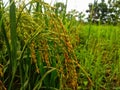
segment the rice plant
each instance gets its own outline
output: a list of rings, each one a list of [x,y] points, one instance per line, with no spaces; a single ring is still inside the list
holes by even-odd
[[[8,10],[7,7],[4,7],[1,17],[1,28],[4,40],[1,40],[2,42],[5,41],[6,43],[5,45],[6,51],[2,52],[2,58],[1,65],[3,65],[4,69],[2,73],[4,73],[1,78],[4,84],[8,90],[15,89],[19,89],[23,90],[30,89],[28,90],[34,89],[32,90],[41,89],[49,89],[53,90],[54,89],[73,88],[73,89],[77,88],[77,74],[75,68],[75,59],[72,46],[70,42],[69,37],[67,34],[60,18],[56,16],[55,15],[52,9],[55,9],[42,1],[31,1],[27,4],[24,3],[26,2],[21,2],[21,3],[18,7],[14,6],[16,5],[15,1],[10,1],[10,5],[8,13],[4,11],[5,9]]]
[[[56,6],[51,6],[42,0],[34,0],[27,2],[10,0],[9,5],[5,5],[1,0],[0,5],[0,90],[7,90],[5,89],[12,90],[81,90],[85,89],[92,90],[96,90],[119,89],[120,83],[120,52],[119,46],[120,42],[119,37],[120,39],[120,33],[119,26],[105,25],[100,25],[84,24],[77,21],[74,17],[70,19],[66,17],[66,6],[65,9],[60,16],[56,11]],[[66,3],[67,6],[67,0]]]

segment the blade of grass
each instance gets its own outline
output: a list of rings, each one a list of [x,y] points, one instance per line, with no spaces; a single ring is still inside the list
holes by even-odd
[[[16,55],[17,51],[17,39],[16,26],[16,14],[15,7],[16,9],[14,0],[10,0],[10,5],[11,3],[10,9],[9,13],[10,11],[10,28],[11,42],[11,53],[10,62],[10,66],[12,70],[12,77],[8,90],[11,90],[12,85],[16,70],[17,64],[17,53]]]

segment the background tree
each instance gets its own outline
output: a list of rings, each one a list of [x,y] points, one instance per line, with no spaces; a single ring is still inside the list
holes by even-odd
[[[108,3],[105,2],[105,0],[100,0],[102,1],[98,3],[98,0],[95,0],[94,3],[90,3],[89,6],[89,10],[86,10],[87,13],[89,13],[88,18],[87,18],[89,22],[91,21],[92,23],[96,23],[107,24],[105,23],[110,24],[116,24],[120,22],[120,1],[118,0],[108,0]]]
[[[120,0],[109,0],[108,2],[109,6],[108,11],[109,9],[109,18],[108,18],[111,23],[116,24],[119,22],[120,22]]]
[[[66,4],[65,4],[61,2],[58,2],[54,4],[55,9],[54,10],[55,14],[60,17],[63,21],[64,25],[65,24],[65,20],[71,21],[75,21],[84,22],[83,17],[84,19],[85,14],[82,12],[78,12],[78,11],[74,9],[68,12],[67,12],[66,8],[67,10],[67,1],[66,3]]]
[[[56,15],[60,17],[62,19],[63,23],[65,23],[65,19],[67,6],[67,0],[66,0],[66,4],[62,3],[63,2],[58,2],[54,4],[55,10],[54,10]]]
[[[76,11],[78,10],[72,9],[74,10],[69,11],[66,16],[67,19],[70,20],[75,19],[75,20],[80,22],[84,22],[84,20],[85,14],[82,12]]]

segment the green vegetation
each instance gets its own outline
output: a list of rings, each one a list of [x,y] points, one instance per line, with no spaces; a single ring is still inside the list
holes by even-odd
[[[105,2],[105,0],[101,0],[101,2],[98,2],[98,0],[94,0],[94,3],[90,3],[89,5],[89,9],[85,11],[89,13],[89,15],[87,19],[89,20],[87,21],[90,21],[94,23],[108,24],[112,24],[117,25],[119,22],[120,24],[120,0],[106,0],[109,2]]]
[[[85,16],[81,13],[79,14],[79,18],[78,22],[75,18],[74,11],[69,14],[66,14],[66,7],[61,11],[57,11],[57,10],[54,4],[54,8],[41,0],[37,0],[31,1],[26,4],[25,2],[14,2],[14,0],[10,0],[10,5],[6,6],[4,4],[1,0],[0,5],[0,90],[60,90],[81,90],[85,89],[92,90],[105,90],[120,89],[120,34],[120,30],[119,26],[107,25],[100,25],[84,24],[81,20],[81,16]],[[61,5],[61,2],[55,5]]]

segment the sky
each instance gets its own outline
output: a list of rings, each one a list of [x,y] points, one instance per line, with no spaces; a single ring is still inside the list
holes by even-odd
[[[89,3],[93,3],[95,1],[93,0],[68,0],[67,7],[67,11],[71,11],[72,9],[76,9],[77,11],[85,13],[87,9],[89,9],[88,5]],[[52,5],[56,2],[64,2],[65,4],[66,0],[43,0],[46,2]],[[8,2],[10,0],[3,0],[4,2]],[[109,0],[105,0],[106,2]],[[27,1],[28,1],[30,0],[25,0]],[[100,1],[102,0],[97,0]],[[24,1],[24,0],[23,0],[23,1]]]
[[[86,10],[89,9],[88,5],[89,3],[93,3],[95,1],[93,0],[68,0],[67,9],[67,11],[71,11],[72,9],[76,9],[77,11],[85,13]],[[46,2],[52,5],[54,3],[57,1],[58,2],[64,2],[65,4],[66,0],[43,0]],[[106,0],[105,0],[106,2],[108,1]],[[97,0],[100,1],[102,0]]]
[[[67,11],[71,11],[72,9],[76,9],[76,10],[81,12],[85,12],[86,9],[88,9],[88,4],[92,2],[94,2],[94,0],[68,0],[67,7]],[[43,0],[46,2],[50,4],[52,4],[56,2],[56,1],[59,2],[64,2],[65,4],[66,0]]]

